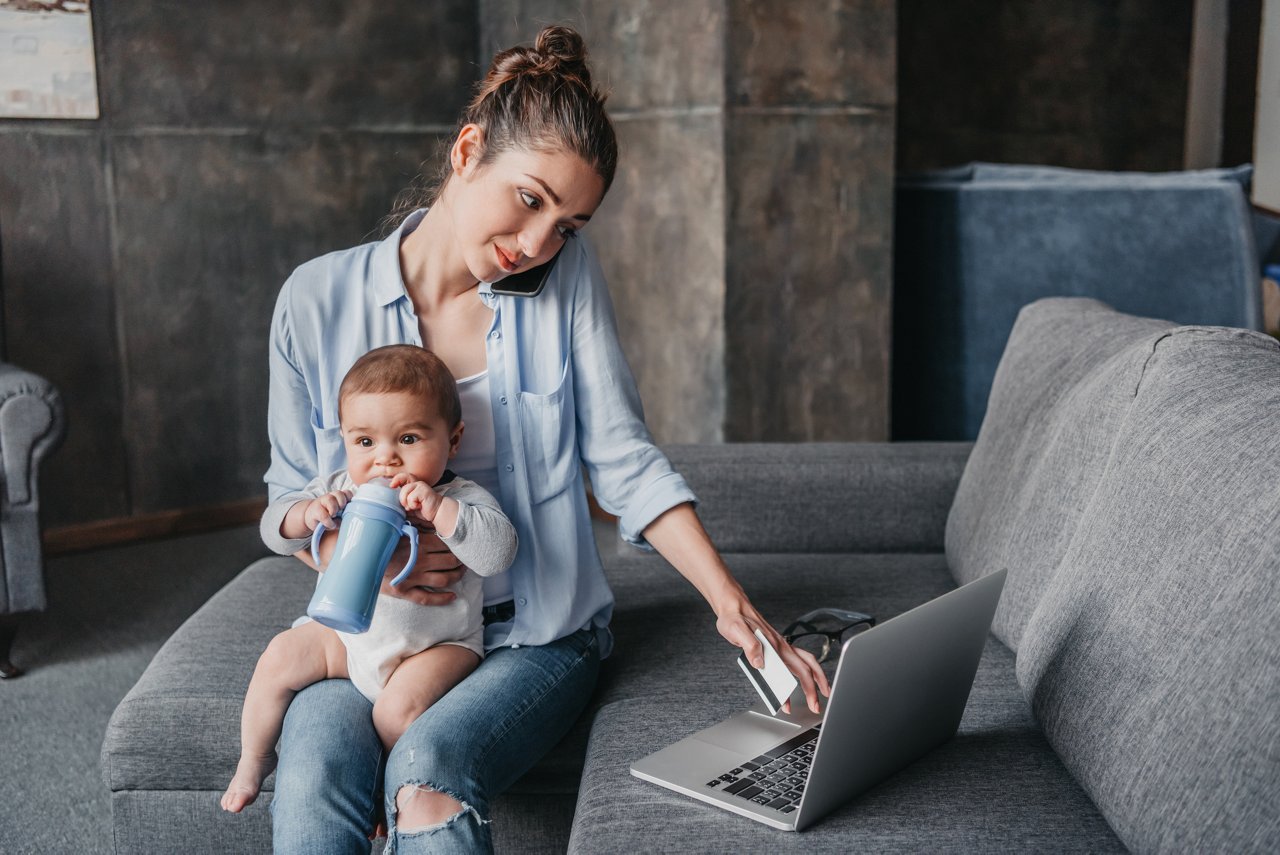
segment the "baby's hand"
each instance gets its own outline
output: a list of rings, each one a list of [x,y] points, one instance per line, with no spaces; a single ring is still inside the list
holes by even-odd
[[[399,498],[402,505],[407,511],[414,512],[424,521],[429,523],[433,521],[443,498],[429,485],[423,481],[413,480],[408,474],[400,473],[392,479],[390,486],[400,488]]]
[[[332,528],[336,525],[333,516],[347,504],[353,495],[350,491],[336,490],[311,500],[304,513],[304,520],[308,530],[314,531],[318,525],[322,524],[327,528]]]

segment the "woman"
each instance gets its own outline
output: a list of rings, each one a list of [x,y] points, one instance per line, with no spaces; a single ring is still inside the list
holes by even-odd
[[[721,634],[760,666],[763,652],[752,631],[760,628],[795,673],[813,710],[828,684],[813,657],[794,650],[763,620],[718,556],[693,511],[693,493],[649,439],[634,383],[618,342],[611,304],[594,250],[578,232],[592,216],[612,181],[616,160],[615,136],[585,63],[585,48],[576,31],[554,26],[540,32],[535,46],[499,52],[461,121],[438,185],[385,241],[322,257],[299,268],[283,287],[272,323],[270,414],[272,464],[266,476],[273,503],[343,463],[337,418],[337,385],[352,361],[371,348],[392,343],[416,343],[437,352],[459,380],[466,431],[455,469],[496,494],[519,532],[520,551],[511,570],[485,582],[487,657],[479,668],[411,726],[380,766],[381,752],[366,700],[348,683],[334,680],[307,688],[293,702],[284,725],[273,807],[276,851],[365,851],[378,810],[375,793],[382,790],[391,851],[472,851],[492,849],[487,824],[489,800],[516,780],[562,737],[589,700],[601,659],[609,653],[612,600],[593,541],[579,464],[586,464],[600,504],[619,515],[622,537],[656,549],[708,599]],[[431,606],[453,598],[446,588],[462,576],[456,560],[437,542],[406,584],[383,591]],[[543,291],[535,297],[500,296],[501,279],[551,260],[559,252]]]

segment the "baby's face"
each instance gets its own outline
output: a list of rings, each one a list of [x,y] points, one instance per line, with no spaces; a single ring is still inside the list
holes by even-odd
[[[402,472],[433,486],[444,473],[449,459],[455,456],[462,431],[461,425],[451,430],[432,402],[410,393],[354,393],[342,402],[342,431],[349,473],[356,484],[361,485],[378,476],[392,477]]]

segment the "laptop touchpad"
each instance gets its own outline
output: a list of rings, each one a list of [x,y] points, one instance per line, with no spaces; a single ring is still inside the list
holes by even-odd
[[[744,712],[696,734],[696,738],[716,746],[749,756],[760,754],[796,734],[801,728],[797,725],[754,712]]]

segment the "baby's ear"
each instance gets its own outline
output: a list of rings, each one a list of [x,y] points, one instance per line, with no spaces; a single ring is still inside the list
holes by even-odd
[[[449,459],[451,459],[455,457],[459,449],[460,443],[465,427],[465,422],[460,421],[454,430],[450,437]]]

